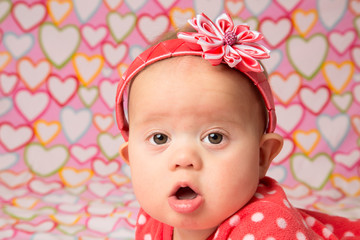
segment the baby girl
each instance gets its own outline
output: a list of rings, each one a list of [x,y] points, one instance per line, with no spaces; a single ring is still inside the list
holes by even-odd
[[[201,14],[188,22],[197,32],[180,32],[177,38],[162,41],[139,55],[128,68],[118,87],[116,114],[119,127],[126,142],[120,148],[121,157],[130,165],[134,191],[141,207],[137,220],[136,239],[187,239],[300,239],[356,239],[360,234],[360,222],[294,208],[287,199],[282,189],[276,181],[266,176],[270,163],[282,148],[282,137],[274,132],[276,125],[276,118],[273,98],[265,70],[257,60],[269,58],[269,51],[256,42],[263,38],[259,32],[251,31],[247,25],[235,26],[229,15],[223,14],[213,22],[205,15]],[[123,110],[128,108],[128,114]]]

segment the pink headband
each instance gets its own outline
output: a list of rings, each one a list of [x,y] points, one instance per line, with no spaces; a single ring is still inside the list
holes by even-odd
[[[116,118],[118,126],[125,141],[128,141],[129,130],[129,126],[124,113],[124,94],[131,79],[147,66],[161,60],[172,57],[189,55],[200,56],[207,60],[213,65],[217,65],[221,63],[226,63],[231,67],[237,69],[242,72],[251,80],[261,93],[268,112],[268,124],[266,132],[274,132],[276,124],[276,119],[273,96],[266,76],[262,67],[257,60],[260,59],[269,58],[269,51],[264,47],[254,42],[262,39],[262,35],[258,32],[249,30],[248,25],[240,25],[234,26],[233,22],[229,15],[223,14],[215,20],[215,25],[206,15],[202,14],[188,22],[197,30],[197,33],[179,33],[178,37],[182,39],[175,39],[164,41],[146,50],[138,56],[130,65],[122,77],[118,86],[116,96]]]

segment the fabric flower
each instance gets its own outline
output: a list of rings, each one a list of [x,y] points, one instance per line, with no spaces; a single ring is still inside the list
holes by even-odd
[[[187,22],[198,32],[180,32],[177,37],[186,41],[200,45],[203,51],[203,58],[209,61],[213,65],[217,65],[223,62],[227,63],[231,68],[235,67],[241,71],[246,72],[250,71],[255,72],[261,72],[263,69],[257,60],[261,59],[270,58],[269,50],[256,42],[262,39],[263,35],[256,31],[251,31],[249,26],[245,24],[235,26],[230,16],[224,13],[216,19],[215,23],[210,20],[203,12]]]

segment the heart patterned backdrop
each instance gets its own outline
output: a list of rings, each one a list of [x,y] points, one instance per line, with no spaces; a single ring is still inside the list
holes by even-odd
[[[264,44],[272,50],[271,59],[263,61],[270,74],[269,80],[274,92],[278,117],[278,132],[285,137],[284,149],[272,164],[269,174],[280,182],[295,205],[350,217],[360,217],[360,34],[360,0],[319,0],[315,1],[289,0],[193,0],[66,0],[20,1],[0,0],[0,208],[0,239],[132,239],[138,206],[132,191],[128,166],[121,161],[117,150],[123,141],[116,126],[114,115],[114,97],[118,80],[133,58],[160,34],[185,24],[186,20],[203,11],[213,19],[225,11],[229,12],[237,23],[245,22],[265,35]]]

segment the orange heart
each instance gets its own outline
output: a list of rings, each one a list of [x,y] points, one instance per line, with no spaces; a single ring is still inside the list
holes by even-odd
[[[26,197],[19,198],[15,198],[12,200],[12,204],[17,207],[22,208],[28,209],[32,209],[41,201],[37,198],[32,197],[28,196],[24,196]]]
[[[130,182],[130,179],[124,175],[120,174],[113,174],[109,176],[111,181],[116,185],[119,186],[121,186],[125,184]]]
[[[73,56],[72,60],[75,71],[78,78],[83,84],[83,85],[88,86],[97,76],[100,72],[104,64],[104,60],[102,56],[100,55],[95,55],[91,57],[90,57],[85,54],[81,53],[78,53]]]
[[[301,36],[304,37],[310,32],[316,23],[318,18],[317,10],[313,9],[308,11],[306,11],[302,9],[297,9],[295,10],[294,10],[291,16],[292,22],[293,20],[294,27]]]
[[[339,64],[333,61],[327,61],[322,68],[322,72],[324,76],[325,80],[328,84],[330,89],[334,92],[338,94],[342,93],[342,92],[347,86],[351,80],[353,76],[355,67],[352,61],[344,61],[343,63]]]
[[[294,131],[293,135],[294,141],[297,147],[298,147],[307,155],[309,155],[315,148],[319,142],[321,138],[321,136],[318,130],[314,129],[312,130],[306,131],[298,130]]]
[[[61,130],[61,126],[60,122],[56,121],[48,122],[44,120],[37,120],[34,124],[34,132],[37,137],[42,144],[45,145],[53,141],[60,132]]]
[[[46,2],[47,10],[51,18],[56,25],[60,25],[69,15],[71,12],[73,8],[73,4],[71,0],[49,0]]]
[[[360,136],[360,115],[355,115],[351,117],[351,123],[356,133]]]
[[[127,69],[128,67],[128,65],[124,63],[120,63],[118,67],[117,68],[118,75],[121,77],[119,78],[121,78]]]
[[[331,182],[334,187],[338,189],[342,192],[347,196],[350,196],[354,197],[356,196],[360,196],[360,177],[356,176],[348,178],[346,178],[342,175],[338,174],[334,174],[331,178]]]
[[[192,18],[195,16],[195,12],[194,9],[190,8],[183,9],[176,7],[175,7],[171,9],[169,13],[169,17],[171,25],[176,29],[178,29],[186,25],[187,24],[187,20]]]
[[[109,0],[104,0],[103,2],[105,3],[106,7],[110,10],[115,10],[117,9],[122,5],[123,1],[124,0],[118,0],[118,2],[114,2],[114,1],[109,2]]]
[[[93,171],[90,169],[78,169],[70,167],[65,167],[59,171],[59,174],[60,178],[65,185],[69,187],[78,187],[84,184],[89,180],[91,179],[93,175]]]
[[[8,65],[11,60],[11,55],[7,52],[0,52],[0,71],[1,71]]]

